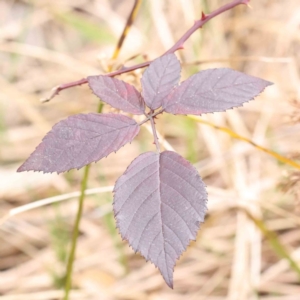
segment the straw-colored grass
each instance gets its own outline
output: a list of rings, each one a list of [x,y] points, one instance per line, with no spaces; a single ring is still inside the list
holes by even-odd
[[[120,299],[141,300],[255,300],[298,300],[300,296],[299,273],[297,269],[300,262],[299,170],[285,163],[216,127],[225,127],[259,145],[299,163],[300,79],[300,8],[297,0],[275,1],[253,1],[251,10],[243,5],[214,19],[192,37],[178,54],[183,64],[182,79],[202,69],[220,67],[230,67],[276,83],[260,96],[242,108],[200,117],[215,127],[188,118],[164,115],[156,122],[165,149],[174,149],[193,163],[208,186],[208,214],[198,236],[178,262],[174,274],[174,291],[168,288],[155,267],[133,251],[119,236],[115,228],[111,205],[112,199],[111,187],[127,166],[139,153],[156,149],[146,125],[134,142],[92,166],[81,226],[74,272],[74,286],[70,299],[109,300]],[[65,265],[76,210],[78,193],[83,172],[74,170],[62,175],[35,173],[16,173],[17,168],[35,148],[45,134],[55,123],[71,114],[96,111],[98,100],[85,85],[64,91],[49,103],[41,104],[38,99],[48,95],[52,87],[93,74],[103,73],[124,64],[128,65],[155,58],[169,48],[201,15],[202,10],[208,12],[229,1],[181,0],[145,0],[116,61],[110,59],[134,1],[82,0],[17,0],[0,1],[0,206],[0,300],[48,300],[61,299]],[[142,70],[120,76],[125,80],[138,86]],[[105,106],[104,111],[113,111],[111,107]]]

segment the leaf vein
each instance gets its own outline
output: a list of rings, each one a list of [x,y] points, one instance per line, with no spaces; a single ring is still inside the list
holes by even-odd
[[[184,249],[185,249],[185,246],[183,242],[179,237],[177,233],[170,227],[166,224],[162,224],[165,226],[172,232],[173,232],[173,234],[177,237]],[[163,242],[165,243],[165,238]]]
[[[134,189],[127,197],[121,206],[117,213],[118,214],[121,210],[131,195],[139,188],[141,184],[148,180],[151,176],[158,172],[157,170],[152,173],[142,181],[140,182],[139,183]]]
[[[157,215],[159,212],[156,213],[151,217],[142,231],[139,239],[137,243],[137,247],[138,247],[141,239],[143,235],[143,234],[148,226],[151,222]]]
[[[133,214],[133,215],[129,224],[127,228],[124,233],[124,236],[126,236],[127,232],[132,224],[133,221],[135,216],[137,213],[142,207],[146,202],[146,200],[148,200],[158,189],[158,188],[156,189],[149,194],[141,203]]]
[[[180,218],[184,223],[190,232],[192,236],[193,234],[190,228],[186,222],[178,212],[172,207],[168,204],[166,203],[162,203],[167,206],[175,212]],[[190,203],[185,197],[184,199],[189,203]]]

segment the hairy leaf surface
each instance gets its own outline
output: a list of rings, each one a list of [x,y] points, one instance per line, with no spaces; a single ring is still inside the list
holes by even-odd
[[[272,83],[256,77],[250,76],[228,68],[222,68],[220,69],[210,69],[202,71],[192,76],[181,84],[179,87],[175,88],[171,94],[164,100],[163,107],[166,112],[177,114],[193,114],[198,115],[203,113],[220,112],[235,107],[241,106],[243,103],[251,100],[263,91],[267,86],[272,84]]]
[[[181,69],[180,64],[174,53],[170,53],[172,54],[167,54],[156,59],[155,59],[145,71],[141,80],[142,86],[142,94],[147,105],[149,107],[153,110],[159,108],[162,104],[163,100],[179,82]]]
[[[80,114],[72,116],[56,124],[48,134],[44,138],[42,142],[18,170],[17,172],[33,170],[35,171],[54,172],[60,173],[75,168],[80,168],[86,165],[99,160],[112,152],[117,150],[127,143],[132,141],[139,131],[139,125],[132,119],[123,115],[117,114],[102,114],[90,113],[88,114]]]
[[[190,241],[195,238],[201,222],[203,223],[206,210],[207,193],[203,182],[197,171],[190,163],[175,152],[166,151],[161,153],[148,152],[141,155],[133,161],[126,171],[117,181],[114,190],[114,211],[117,224],[123,239],[128,240],[133,249],[140,252],[146,259],[151,261],[160,271],[167,284],[173,288],[173,271],[176,261],[187,247]]]
[[[110,105],[115,108],[122,110],[126,112],[139,115],[144,113],[145,105],[140,93],[136,89],[135,87],[121,80],[120,80],[106,76],[98,75],[100,76],[90,76],[87,78],[90,87],[95,95],[99,97],[102,101]]]

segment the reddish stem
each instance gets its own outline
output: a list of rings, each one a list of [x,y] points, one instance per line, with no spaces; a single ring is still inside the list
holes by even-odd
[[[137,124],[140,126],[147,122],[152,118],[154,119],[157,115],[162,114],[164,111],[163,107],[162,109],[161,109],[158,111],[154,113],[153,111],[148,114],[145,114],[146,118],[147,119],[145,119],[139,123]]]
[[[47,98],[45,98],[41,99],[41,102],[47,102],[54,98],[55,96],[59,94],[60,91],[77,86],[88,83],[88,82],[87,78],[83,78],[83,79],[76,81],[64,84],[61,85],[53,88],[52,91],[53,91],[51,95]],[[146,67],[152,62],[150,61],[135,65],[131,67],[125,67],[119,70],[109,73],[105,74],[105,76],[113,77],[118,75],[122,74],[138,69]]]
[[[196,21],[195,22],[193,26],[172,46],[165,54],[168,53],[172,53],[178,50],[178,49],[182,49],[184,43],[197,29],[202,28],[203,25],[213,18],[223,13],[224,12],[229,10],[233,8],[238,5],[244,4],[246,5],[251,1],[249,0],[236,0],[232,2],[227,4],[217,9],[211,13],[206,15],[202,12],[202,15],[200,20]]]
[[[72,87],[79,86],[88,82],[86,78],[83,78],[83,79],[76,81],[64,84],[58,86],[53,88],[50,96],[46,98],[43,98],[39,101],[43,102],[47,102],[49,101],[57,95],[58,95],[61,90],[67,89]]]
[[[183,44],[196,30],[200,28],[206,23],[213,18],[237,6],[242,4],[247,5],[249,4],[250,0],[235,0],[230,3],[226,4],[206,16],[203,12],[200,20],[196,21],[192,27],[185,33],[183,35],[172,47],[163,54],[172,53],[180,49],[183,49]],[[89,81],[85,78],[80,80],[60,85],[54,88],[52,94],[48,98],[40,100],[43,102],[49,101],[57,95],[58,95],[60,91],[76,86],[82,85],[87,83]],[[104,74],[107,76],[112,77],[138,69],[146,67],[152,62],[148,61],[146,62],[129,67],[125,67],[119,70],[110,73]]]
[[[154,142],[156,146],[157,152],[160,153],[160,148],[157,134],[155,126],[154,118],[151,116],[150,115],[150,120],[153,134],[154,138]]]

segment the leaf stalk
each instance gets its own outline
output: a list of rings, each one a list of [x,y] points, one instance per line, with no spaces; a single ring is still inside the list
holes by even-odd
[[[157,134],[155,126],[154,118],[151,116],[150,115],[150,120],[153,134],[154,138],[154,142],[156,146],[157,152],[158,153],[160,153],[160,148]]]

